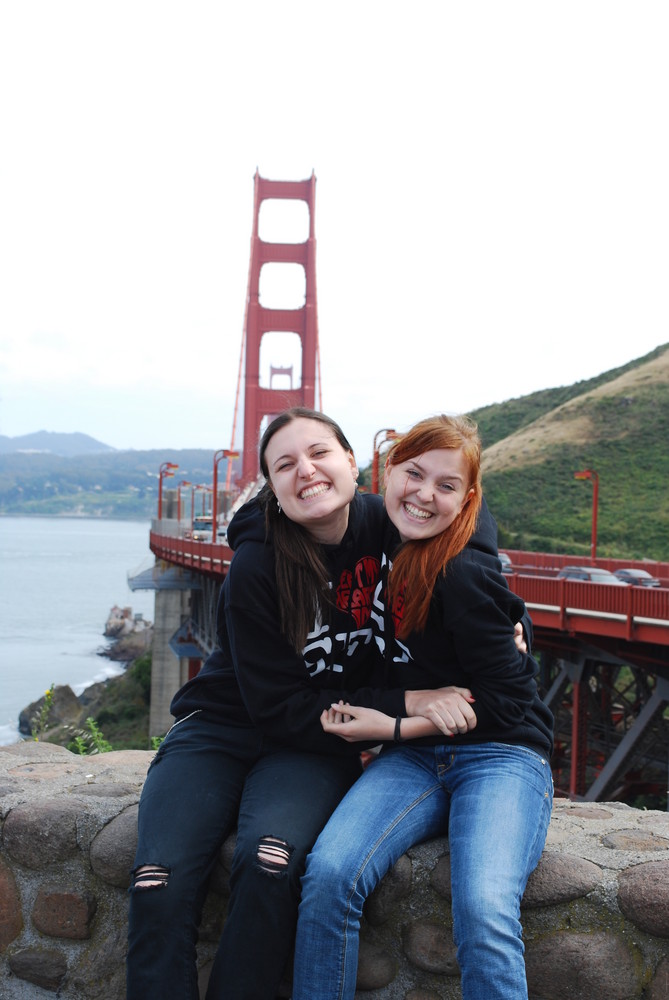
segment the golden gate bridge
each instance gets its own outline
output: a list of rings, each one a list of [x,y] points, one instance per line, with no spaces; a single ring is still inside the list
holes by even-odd
[[[295,404],[321,409],[316,287],[315,176],[303,181],[271,181],[256,173],[248,286],[230,447],[212,455],[212,486],[191,486],[211,497],[204,538],[193,530],[193,503],[190,519],[183,515],[180,490],[164,489],[164,480],[174,476],[177,466],[166,461],[160,468],[158,514],[151,527],[150,547],[157,560],[152,570],[130,581],[132,589],[156,589],[156,602],[152,676],[151,735],[160,735],[172,722],[167,709],[173,693],[187,677],[193,675],[214,645],[217,593],[232,558],[224,527],[236,509],[259,489],[257,444],[263,422]],[[669,563],[607,559],[507,550],[514,568],[507,576],[510,588],[524,600],[534,624],[533,650],[540,663],[540,687],[555,716],[555,749],[552,765],[557,794],[587,800],[650,801],[654,808],[666,806],[669,765]],[[299,243],[268,242],[260,237],[259,222],[262,203],[275,199],[306,203],[309,219],[307,240]],[[297,309],[266,308],[260,301],[261,271],[267,264],[296,265],[304,269],[304,304]],[[624,567],[644,568],[661,580],[661,588],[609,585],[558,578],[559,569],[567,563],[595,565],[611,570]],[[263,336],[277,332],[296,334],[301,345],[301,369],[298,387],[293,387],[293,365],[270,365],[269,386],[261,383],[260,356]],[[235,449],[239,400],[244,391],[243,447]],[[274,376],[290,376],[290,387],[274,388]],[[233,482],[233,467],[240,458],[241,470]],[[224,478],[219,471],[220,463],[226,462]]]

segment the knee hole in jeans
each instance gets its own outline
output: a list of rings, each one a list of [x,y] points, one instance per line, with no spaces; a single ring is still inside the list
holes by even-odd
[[[166,887],[169,879],[169,870],[163,866],[155,865],[144,865],[137,868],[133,871],[133,889],[142,891],[154,888],[158,889]]]
[[[287,870],[289,861],[294,849],[284,841],[276,837],[268,835],[260,838],[257,853],[257,869],[267,875],[277,878],[284,876]]]

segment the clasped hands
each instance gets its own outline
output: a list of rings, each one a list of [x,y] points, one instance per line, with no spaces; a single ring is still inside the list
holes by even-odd
[[[475,700],[469,689],[451,686],[437,689],[405,692],[405,706],[408,716],[401,721],[401,736],[403,740],[441,734],[449,737],[472,731],[478,722],[472,704]],[[375,709],[350,705],[340,701],[322,712],[320,720],[324,731],[338,736],[348,742],[371,740],[388,741],[394,738],[395,719]],[[524,653],[528,650],[521,622],[514,625],[514,641],[517,649]]]
[[[474,700],[470,689],[451,686],[429,690],[406,691],[405,696],[406,718],[402,718],[401,735],[403,740],[425,736],[442,734],[448,737],[470,731],[475,728],[477,720],[472,704]],[[391,741],[394,735],[395,719],[375,709],[339,702],[324,710],[320,719],[323,730],[338,736],[348,742],[370,740]]]

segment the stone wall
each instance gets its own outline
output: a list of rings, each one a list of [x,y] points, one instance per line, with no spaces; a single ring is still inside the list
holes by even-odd
[[[136,840],[137,801],[152,753],[140,751],[115,752],[95,757],[78,757],[63,748],[31,741],[0,748],[0,996],[5,1000],[34,1000],[56,994],[64,1000],[122,1000],[129,873]],[[669,813],[636,810],[618,803],[590,804],[556,801],[546,849],[522,901],[530,1000],[669,1000]],[[373,1000],[457,1000],[460,996],[458,971],[451,936],[448,842],[441,838],[412,849],[398,863],[367,904],[358,981],[359,997]],[[227,873],[233,838],[224,845],[206,906],[200,949],[201,981],[204,985],[225,912]]]

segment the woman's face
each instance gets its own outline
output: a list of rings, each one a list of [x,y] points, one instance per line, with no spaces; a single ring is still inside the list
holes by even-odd
[[[323,543],[335,544],[341,541],[348,523],[349,506],[355,491],[355,481],[358,472],[353,454],[342,447],[331,428],[317,420],[297,417],[274,434],[266,448],[265,457],[271,485],[285,515],[292,520],[304,526],[314,538]]]
[[[442,532],[456,519],[473,490],[469,486],[469,475],[462,449],[433,449],[400,464],[386,466],[385,479],[385,504],[388,515],[398,530],[403,541],[432,538]]]

